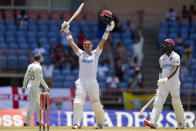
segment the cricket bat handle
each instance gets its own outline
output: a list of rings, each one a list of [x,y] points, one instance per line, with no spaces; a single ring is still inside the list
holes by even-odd
[[[61,34],[66,27],[66,26],[57,33]],[[71,24],[69,23],[74,19],[70,19],[67,23],[67,24]],[[71,20],[71,21],[70,22],[70,20]]]

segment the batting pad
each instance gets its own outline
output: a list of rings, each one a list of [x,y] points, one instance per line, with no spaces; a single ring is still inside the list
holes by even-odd
[[[155,125],[158,119],[159,115],[162,111],[163,107],[163,105],[165,101],[160,94],[157,94],[154,101],[153,108],[150,120],[151,123]]]
[[[81,126],[81,120],[83,116],[83,105],[81,100],[80,99],[76,99],[75,98],[73,107],[74,109],[74,113],[73,124],[78,124],[76,125]]]
[[[185,126],[184,111],[181,101],[179,96],[177,97],[172,97],[172,103],[175,113],[176,119],[178,123],[178,126],[180,124],[184,127]]]
[[[92,108],[94,112],[96,119],[96,123],[98,124],[102,124],[100,125],[104,126],[104,112],[102,104],[101,105],[100,101],[96,101],[98,102],[92,103]]]

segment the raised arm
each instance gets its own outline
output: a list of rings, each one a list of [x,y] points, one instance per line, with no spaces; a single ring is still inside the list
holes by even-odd
[[[103,35],[101,40],[98,46],[100,50],[102,50],[105,43],[108,38],[110,31],[112,31],[114,27],[115,26],[114,21],[111,21],[109,25],[108,23],[105,33]]]
[[[62,30],[64,28],[64,31],[66,33],[66,36],[69,43],[72,48],[75,54],[77,54],[78,51],[79,49],[78,46],[75,43],[69,29],[70,25],[65,20],[64,23],[62,24]],[[65,27],[65,28],[64,27]]]
[[[138,30],[138,34],[141,39],[143,36],[140,30]]]

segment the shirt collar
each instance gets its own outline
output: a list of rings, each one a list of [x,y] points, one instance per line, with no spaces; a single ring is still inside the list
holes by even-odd
[[[41,64],[39,62],[35,61],[33,62],[36,64]]]
[[[86,55],[92,56],[92,50],[89,55],[86,51],[85,54],[86,52]]]
[[[174,52],[173,50],[170,55],[171,56],[166,55],[166,53],[164,54],[166,58],[167,56],[168,58],[172,56],[173,56]]]

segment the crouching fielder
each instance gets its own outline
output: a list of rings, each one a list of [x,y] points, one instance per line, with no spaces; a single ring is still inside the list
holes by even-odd
[[[77,129],[81,128],[81,121],[83,114],[83,106],[85,102],[86,96],[88,94],[96,119],[97,127],[97,129],[101,129],[104,125],[104,112],[102,104],[100,103],[99,94],[99,87],[98,83],[96,79],[98,62],[99,56],[100,56],[105,42],[108,38],[109,32],[113,30],[114,26],[114,21],[111,21],[110,25],[108,25],[104,34],[98,46],[95,50],[92,50],[93,44],[91,40],[89,39],[84,40],[83,46],[84,50],[84,51],[78,48],[78,47],[74,42],[69,30],[69,24],[65,21],[62,25],[62,30],[64,27],[64,32],[66,32],[66,36],[69,43],[76,55],[78,56],[79,60],[79,79],[75,82],[76,88],[76,96],[75,96],[73,108],[74,108],[74,113],[73,124],[72,129]]]
[[[150,119],[150,121],[144,120],[144,124],[152,128],[156,128],[156,123],[158,119],[160,113],[162,112],[163,106],[169,93],[171,94],[172,100],[172,105],[174,109],[177,122],[178,126],[177,128],[182,129],[185,127],[184,112],[180,97],[180,89],[179,72],[180,60],[180,56],[176,53],[174,52],[175,42],[171,39],[166,39],[162,44],[163,49],[164,47],[165,53],[160,58],[159,62],[160,64],[160,70],[159,79],[157,83],[158,87],[159,88],[155,91],[157,92],[156,94],[154,103]]]
[[[28,68],[25,75],[23,84],[22,93],[24,93],[27,86],[30,88],[30,102],[29,107],[27,113],[26,120],[24,124],[24,126],[29,126],[30,124],[30,119],[33,111],[36,106],[36,116],[37,120],[36,124],[39,125],[39,114],[40,101],[40,97],[39,92],[40,82],[43,86],[43,87],[49,91],[49,89],[43,78],[42,68],[40,64],[40,55],[36,54],[34,57],[34,62],[28,66]]]

